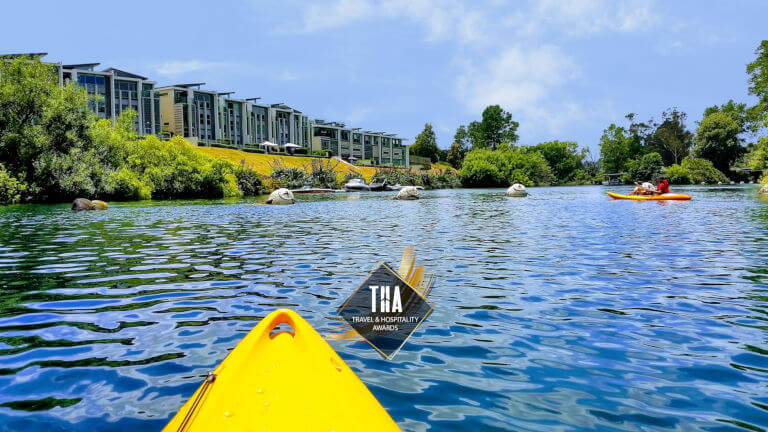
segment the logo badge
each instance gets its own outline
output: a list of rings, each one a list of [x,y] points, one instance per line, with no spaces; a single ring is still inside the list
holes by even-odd
[[[412,256],[412,248],[407,248],[406,253],[410,250],[411,262],[406,271],[395,272],[385,263],[379,262],[360,286],[338,310],[337,316],[349,325],[387,359],[391,360],[397,353],[416,329],[432,311],[433,306],[421,293],[427,294],[431,288],[431,278],[424,284],[423,266],[411,273],[413,263]],[[416,282],[416,287],[411,286],[401,275],[410,276],[411,283]]]

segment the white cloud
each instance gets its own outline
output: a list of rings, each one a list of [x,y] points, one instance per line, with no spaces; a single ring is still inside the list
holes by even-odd
[[[607,0],[572,0],[568,1],[548,0],[540,0],[532,12],[526,16],[530,22],[536,22],[538,27],[550,30],[559,29],[568,34],[590,34],[607,31],[622,32],[648,31],[657,23],[658,19],[653,10],[653,0],[635,0],[627,2],[615,2]]]
[[[501,104],[505,109],[514,111],[529,110],[550,95],[552,90],[563,85],[577,75],[577,69],[572,59],[556,46],[545,45],[540,47],[528,47],[516,46],[509,48],[483,65],[470,64],[465,66],[465,71],[457,79],[457,95],[472,112],[478,112],[489,104]]]
[[[206,70],[228,66],[228,63],[218,62],[209,62],[197,60],[192,60],[188,61],[168,61],[157,67],[156,72],[161,75],[167,75],[171,76],[176,75],[180,75],[195,71]]]
[[[453,0],[334,0],[326,3],[314,3],[305,10],[303,16],[303,32],[311,33],[317,31],[340,27],[372,18],[384,18],[396,20],[406,19],[424,27],[428,40],[433,40],[453,38],[462,42],[478,41],[484,39],[483,24],[485,13],[481,10],[468,8],[465,2]]]

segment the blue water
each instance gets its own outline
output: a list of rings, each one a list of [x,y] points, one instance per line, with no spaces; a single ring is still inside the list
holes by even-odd
[[[331,342],[404,430],[683,431],[766,430],[768,422],[768,202],[758,200],[754,187],[690,187],[691,202],[634,202],[609,200],[602,187],[534,188],[526,199],[505,198],[500,190],[428,190],[418,202],[393,201],[388,193],[302,197],[299,205],[284,207],[254,205],[254,201],[186,201],[113,204],[108,211],[72,214],[65,205],[0,207],[0,430],[159,430],[202,381],[258,320],[277,307],[293,307],[323,333],[338,328],[332,316],[379,259],[397,264],[404,246],[414,245],[418,260],[438,277],[431,295],[435,310],[393,361],[386,361],[363,341]]]

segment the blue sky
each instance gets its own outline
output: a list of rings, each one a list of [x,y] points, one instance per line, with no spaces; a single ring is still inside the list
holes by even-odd
[[[633,111],[645,119],[675,105],[689,114],[689,125],[694,128],[705,107],[732,99],[749,102],[745,65],[754,59],[754,50],[763,38],[768,7],[764,1],[707,2],[642,0],[622,2],[604,0],[542,1],[375,0],[259,1],[163,1],[99,2],[82,0],[77,2],[41,1],[5,2],[0,30],[0,52],[49,52],[48,60],[66,63],[96,62],[149,76],[161,85],[203,81],[212,90],[236,91],[236,97],[261,96],[266,103],[284,102],[316,118],[341,121],[360,128],[395,132],[411,141],[427,121],[434,125],[440,146],[447,149],[457,126],[478,119],[484,106],[499,103],[520,122],[521,144],[532,144],[550,139],[573,140],[596,151],[602,130],[611,122],[622,122],[625,114]]]

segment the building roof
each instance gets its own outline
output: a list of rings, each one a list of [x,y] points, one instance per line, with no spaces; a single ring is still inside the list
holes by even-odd
[[[89,70],[93,71],[95,67],[99,66],[101,64],[97,62],[95,63],[88,63],[72,64],[68,64],[62,65],[62,68],[67,69],[76,69]]]
[[[147,80],[148,78],[143,76],[127,72],[119,69],[113,68],[109,68],[102,70],[105,72],[111,72],[115,75],[120,77],[135,78],[133,79]]]
[[[176,84],[171,87],[175,87],[188,88],[191,87],[199,87],[206,84],[207,83],[201,82],[199,83],[188,83]]]

